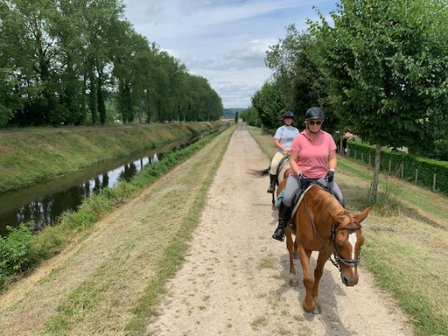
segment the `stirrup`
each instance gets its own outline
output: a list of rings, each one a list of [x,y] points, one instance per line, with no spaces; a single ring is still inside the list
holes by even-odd
[[[270,185],[267,191],[267,193],[274,193],[275,189],[273,185]]]

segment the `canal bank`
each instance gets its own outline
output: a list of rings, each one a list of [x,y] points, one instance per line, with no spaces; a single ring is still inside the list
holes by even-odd
[[[166,144],[213,131],[225,125],[221,120],[212,122],[178,122],[159,124],[143,124],[88,127],[77,127],[10,130],[0,130],[0,193],[28,186],[40,181],[77,171],[104,161],[126,156],[136,152],[157,148]]]
[[[149,185],[198,151],[222,133],[228,134],[233,128],[220,128],[220,132],[210,132],[211,134],[182,149],[166,152],[160,162],[149,165],[129,182],[119,183],[115,188],[108,188],[84,200],[76,212],[64,214],[55,226],[49,226],[36,235],[31,233],[28,225],[22,225],[19,230],[13,229],[12,233],[4,239],[0,239],[0,251],[4,259],[0,265],[0,292],[8,285],[10,276],[19,277],[27,274],[29,270],[35,267],[45,260],[59,253],[70,243],[78,244],[89,236],[96,222],[133,199],[137,195]],[[195,175],[191,178],[196,180]]]
[[[63,213],[75,211],[82,203],[86,199],[106,188],[112,188],[122,181],[128,182],[148,165],[159,162],[167,151],[175,151],[188,146],[202,138],[205,134],[188,139],[173,142],[163,146],[126,156],[103,161],[97,164],[59,176],[39,182],[29,186],[6,192],[0,194],[0,237],[8,234],[7,226],[18,228],[21,224],[33,221],[35,230],[40,230],[46,226],[54,224]]]

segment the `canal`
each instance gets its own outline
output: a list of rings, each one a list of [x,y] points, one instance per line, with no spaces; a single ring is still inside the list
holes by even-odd
[[[33,220],[37,230],[55,223],[60,215],[66,212],[74,212],[82,204],[83,200],[108,187],[112,188],[122,181],[128,181],[147,166],[162,159],[164,150],[175,150],[188,146],[201,138],[197,137],[189,140],[166,145],[160,148],[134,154],[127,157],[106,161],[79,171],[72,172],[62,176],[35,184],[31,186],[0,194],[0,236],[6,236],[8,232],[6,226],[17,227],[21,224]]]

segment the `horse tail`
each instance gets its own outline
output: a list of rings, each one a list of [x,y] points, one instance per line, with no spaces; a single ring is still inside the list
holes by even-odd
[[[248,170],[248,173],[256,177],[264,177],[269,175],[269,169],[260,170],[256,170],[250,169],[252,170]]]

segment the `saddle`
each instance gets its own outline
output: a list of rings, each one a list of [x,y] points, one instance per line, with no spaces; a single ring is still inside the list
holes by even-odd
[[[293,218],[299,207],[301,202],[302,202],[303,198],[306,193],[311,187],[311,186],[316,185],[326,192],[328,192],[334,196],[342,205],[345,209],[345,206],[333,191],[333,190],[321,184],[316,181],[313,181],[309,186],[308,188],[304,189],[299,188],[295,191],[293,199],[293,203],[291,215],[291,218]],[[284,190],[282,190],[278,197],[276,201],[276,206],[278,210],[279,208],[283,198]],[[291,222],[290,223],[291,227],[294,233],[296,230],[295,225]]]

